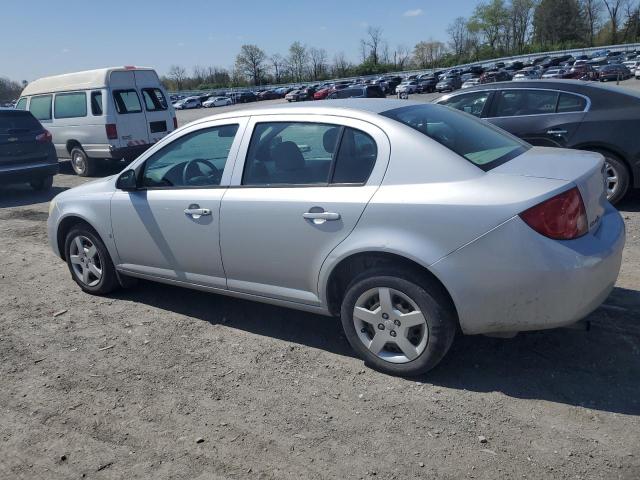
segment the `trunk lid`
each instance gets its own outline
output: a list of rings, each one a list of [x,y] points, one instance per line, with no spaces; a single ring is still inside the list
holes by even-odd
[[[600,154],[591,152],[556,148],[534,147],[523,154],[491,170],[489,174],[513,175],[562,180],[573,183],[577,186],[581,194],[586,211],[590,231],[597,229],[604,213],[606,202],[604,159]]]

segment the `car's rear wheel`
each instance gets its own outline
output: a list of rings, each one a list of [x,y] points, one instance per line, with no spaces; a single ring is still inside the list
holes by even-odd
[[[343,301],[341,311],[342,324],[349,343],[365,362],[376,369],[395,375],[410,376],[426,372],[436,366],[450,348],[456,333],[456,319],[449,302],[438,287],[427,279],[419,278],[408,271],[397,271],[390,268],[366,273],[353,281],[348,288]]]
[[[74,171],[77,175],[85,177],[91,176],[95,174],[97,170],[97,165],[95,159],[88,157],[84,150],[80,147],[74,147],[71,151],[71,164]]]
[[[47,191],[51,189],[53,184],[53,174],[45,177],[34,180],[30,182],[30,186],[37,191]]]
[[[602,154],[605,159],[606,190],[607,198],[611,204],[616,204],[627,194],[631,181],[629,170],[624,161],[610,152],[596,149],[588,149]]]
[[[104,295],[116,289],[119,284],[114,266],[107,249],[97,233],[90,226],[80,225],[71,229],[65,240],[65,257],[73,279],[85,292],[97,295]]]

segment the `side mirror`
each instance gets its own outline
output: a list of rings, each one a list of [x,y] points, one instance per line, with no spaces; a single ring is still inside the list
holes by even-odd
[[[116,188],[125,191],[133,191],[137,189],[137,178],[136,173],[133,169],[128,169],[121,174],[118,178],[116,184]]]

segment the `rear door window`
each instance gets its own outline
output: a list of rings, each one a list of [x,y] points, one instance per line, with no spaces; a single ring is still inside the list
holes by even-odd
[[[515,89],[513,90],[505,90],[497,92],[494,102],[495,106],[494,117],[503,117],[516,116],[535,115],[555,113],[559,94],[557,91],[537,90]]]
[[[139,98],[136,91],[133,89],[129,89],[125,90],[115,90],[113,93],[114,101],[116,105],[116,111],[120,114],[141,113],[142,109]]]
[[[32,97],[30,103],[29,110],[37,120],[51,120],[52,116],[51,114],[52,106],[52,95],[43,95],[41,96],[36,96]]]
[[[375,141],[367,134],[361,131],[346,127],[342,136],[338,153],[336,159],[331,183],[336,184],[364,184],[368,179],[377,159],[377,147]]]
[[[75,92],[73,93],[64,93],[56,94],[54,102],[54,112],[55,118],[60,119],[81,117],[85,117],[87,114],[87,107],[86,94],[83,92]]]
[[[167,103],[165,98],[162,92],[159,88],[143,88],[141,91],[145,105],[146,111],[158,111],[167,110]]]

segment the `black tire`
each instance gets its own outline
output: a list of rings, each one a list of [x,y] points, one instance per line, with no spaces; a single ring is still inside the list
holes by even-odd
[[[618,183],[612,194],[608,198],[609,202],[614,205],[620,201],[628,193],[631,182],[631,176],[628,168],[624,161],[614,154],[604,150],[586,148],[584,149],[602,154],[605,158],[605,162],[609,164],[614,170],[618,178]]]
[[[352,347],[368,366],[380,371],[399,376],[413,376],[425,373],[437,365],[449,350],[457,333],[457,318],[453,307],[441,287],[431,280],[415,274],[409,270],[388,268],[381,268],[368,271],[355,278],[348,287],[341,308],[341,321],[347,338]],[[401,292],[411,298],[426,315],[428,335],[427,345],[418,357],[406,363],[392,363],[379,357],[368,349],[360,339],[353,321],[353,312],[357,299],[368,290],[382,287],[387,287]]]
[[[79,285],[81,289],[87,293],[94,295],[105,295],[115,290],[120,286],[114,266],[107,249],[99,236],[95,230],[87,225],[82,224],[73,227],[67,235],[65,241],[64,249],[66,261],[73,280]],[[87,238],[96,248],[99,261],[99,267],[102,271],[101,279],[94,285],[88,285],[78,278],[72,263],[72,244],[78,236]]]
[[[95,160],[87,156],[87,155],[81,147],[75,147],[70,151],[71,159],[71,165],[73,169],[78,176],[87,177],[95,175],[97,168],[97,164]]]
[[[49,175],[49,176],[37,179],[30,182],[30,186],[37,191],[48,191],[52,188],[53,182],[53,175]]]

